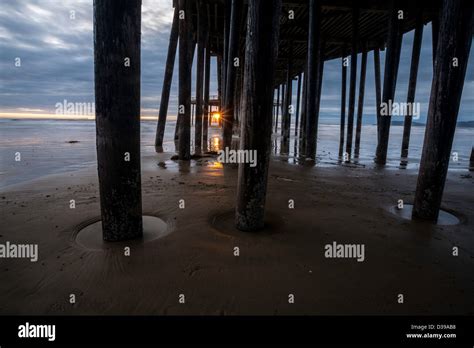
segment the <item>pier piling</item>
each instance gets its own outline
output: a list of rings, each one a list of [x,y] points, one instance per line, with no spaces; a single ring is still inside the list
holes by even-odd
[[[143,233],[142,214],[140,146],[140,95],[141,1],[113,0],[95,0],[94,5],[94,53],[95,75],[96,142],[103,240],[108,241],[118,241],[141,237]]]
[[[238,173],[237,196],[237,203],[235,219],[237,228],[244,231],[255,231],[264,228],[264,218],[268,171],[271,149],[272,109],[273,105],[272,97],[273,85],[267,82],[274,80],[275,65],[278,48],[279,28],[281,9],[281,0],[273,0],[271,7],[266,0],[254,0],[249,3],[248,15],[247,40],[245,54],[245,64],[243,108],[240,149],[256,151],[257,157],[256,167],[252,167],[247,163],[240,163]]]
[[[461,97],[472,39],[473,17],[473,2],[469,0],[444,0],[443,2],[436,56],[434,77],[432,83],[425,135],[413,210],[413,218],[423,219],[436,222],[438,217],[449,164]],[[453,63],[453,57],[457,58],[457,64]]]
[[[339,151],[339,158],[343,157],[344,147],[344,139],[345,125],[346,103],[347,69],[345,62],[346,58],[343,53],[341,60],[341,70],[342,74],[341,79],[341,101],[340,124],[340,128]]]
[[[407,97],[407,105],[411,105],[413,106],[415,98],[416,87],[420,54],[423,32],[422,10],[420,11],[417,17],[417,21],[416,26],[412,51],[412,55],[409,81]],[[409,113],[405,115],[404,122],[404,126],[401,153],[401,160],[400,165],[405,167],[408,162],[408,153],[411,129],[413,114],[412,116],[413,107],[406,111]]]
[[[346,152],[348,155],[347,161],[350,161],[352,154],[353,131],[354,125],[355,101],[356,88],[357,70],[357,58],[359,35],[359,9],[355,6],[352,13],[352,46],[351,50],[350,71],[349,93],[348,116],[347,128],[346,145]]]
[[[191,30],[191,7],[190,0],[179,0],[179,7],[180,11],[184,11],[184,18],[180,19],[179,24],[179,98],[179,115],[178,119],[179,123],[178,135],[179,143],[178,154],[180,160],[190,160],[190,151],[191,111],[191,70],[194,50],[190,46],[196,46],[192,43]]]
[[[362,124],[363,111],[365,88],[366,73],[367,57],[367,50],[365,46],[362,54],[360,75],[358,107],[357,111],[356,134],[354,152],[354,157],[359,159],[360,148],[360,144]]]
[[[401,49],[402,35],[400,28],[400,21],[398,18],[397,0],[392,0],[392,6],[389,18],[389,28],[385,61],[382,103],[389,106],[393,101],[395,93]],[[380,135],[378,141],[376,152],[375,163],[379,165],[384,165],[386,164],[391,118],[391,110],[388,110],[388,115],[380,115]]]
[[[169,100],[174,68],[178,39],[179,29],[178,8],[175,8],[169,42],[167,59],[166,62],[164,77],[162,90],[157,128],[155,140],[155,147],[162,147],[163,143],[166,122],[168,110]]]

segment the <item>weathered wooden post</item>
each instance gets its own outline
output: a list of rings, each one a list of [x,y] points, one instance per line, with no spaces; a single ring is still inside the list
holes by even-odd
[[[297,91],[296,111],[295,118],[295,129],[294,136],[296,137],[298,136],[299,116],[300,112],[301,94],[302,73],[301,72],[298,76]]]
[[[377,132],[377,144],[380,143],[380,117],[381,95],[381,84],[380,61],[380,52],[379,48],[375,48],[373,52],[374,60],[374,66],[375,88],[376,110]]]
[[[413,44],[409,83],[407,97],[408,113],[405,115],[403,137],[401,151],[401,160],[400,165],[403,166],[408,163],[408,153],[411,129],[412,121],[412,114],[414,103],[418,70],[421,47],[423,32],[423,22],[422,11],[420,10],[417,16],[417,20],[416,25]]]
[[[434,17],[431,23],[432,29],[432,58],[433,72],[434,74],[435,67],[436,53],[438,41],[439,33],[439,16],[435,16],[437,17]]]
[[[474,3],[470,0],[443,0],[442,11],[436,56],[435,71],[433,79],[423,148],[413,210],[413,218],[425,219],[436,222],[438,217],[445,183],[456,125],[460,102],[472,39],[473,17]]]
[[[287,63],[287,67],[286,86],[284,107],[282,119],[282,127],[281,131],[282,141],[282,149],[285,148],[284,154],[289,152],[287,148],[289,144],[291,119],[290,106],[292,102],[292,60],[293,48],[290,42],[289,55]]]
[[[192,40],[191,29],[191,27],[189,27],[189,31],[191,36],[189,42],[190,47],[191,45],[190,52],[190,61],[188,62],[190,71],[190,75],[191,73],[194,58],[194,54],[196,46]],[[179,109],[178,108],[178,112],[177,119],[175,129],[174,139],[176,142],[179,138],[179,130],[181,126],[183,118],[183,114],[181,113]],[[190,115],[192,114],[191,105],[190,107]],[[184,19],[180,19],[180,22],[186,19],[182,18]],[[191,24],[190,22],[189,25]],[[190,118],[191,120],[191,115]]]
[[[356,132],[354,155],[355,158],[359,158],[360,148],[360,143],[362,123],[363,110],[365,87],[366,72],[367,58],[367,48],[365,45],[362,54],[361,66],[360,75],[359,94],[357,115]]]
[[[94,12],[94,52],[95,76],[96,140],[103,239],[107,241],[118,241],[141,237],[143,233],[142,222],[141,174],[140,153],[140,85],[141,1],[113,0],[95,0],[93,4]]]
[[[316,110],[315,119],[315,126],[316,132],[315,136],[314,153],[314,159],[316,159],[317,149],[317,135],[319,124],[319,117],[321,100],[322,88],[323,77],[325,58],[324,54],[325,50],[325,40],[321,39],[318,46],[318,55],[319,59],[318,66],[319,64],[318,75],[318,82],[316,95],[315,102],[315,112]]]
[[[469,171],[474,171],[474,145],[471,150],[470,161],[469,167]]]
[[[170,92],[172,82],[178,39],[179,29],[178,8],[175,8],[169,42],[167,57],[160,103],[159,115],[155,140],[155,147],[159,148],[162,147],[165,129],[167,115],[169,102]]]
[[[279,113],[280,97],[280,88],[278,85],[277,90],[277,102],[276,111],[275,126],[275,130],[274,131],[276,135],[277,133],[279,117]]]
[[[357,58],[359,35],[359,9],[354,5],[352,16],[352,46],[351,50],[350,71],[349,102],[348,109],[348,117],[347,128],[346,145],[347,161],[351,161],[350,160],[352,153],[353,130],[354,126],[355,100],[356,87],[357,71]]]
[[[282,130],[283,126],[283,122],[285,106],[286,86],[286,85],[284,82],[281,86],[281,95],[280,110],[281,114],[280,127]]]
[[[320,70],[320,64],[321,30],[321,5],[319,0],[309,0],[309,20],[308,43],[308,52],[307,65],[308,77],[306,109],[306,144],[305,155],[307,159],[315,161],[316,157],[317,114],[320,110],[316,108]]]
[[[307,96],[307,68],[308,64],[306,62],[305,66],[303,84],[301,114],[300,126],[299,139],[299,144],[298,149],[300,158],[303,158],[305,151],[306,143],[305,138],[306,140],[306,118]]]
[[[223,102],[223,88],[222,84],[223,80],[222,75],[223,77],[223,61],[222,56],[218,56],[217,59],[217,77],[218,95],[219,105],[218,107],[220,112],[222,110]]]
[[[226,75],[225,104],[222,117],[223,117],[223,144],[224,150],[226,147],[230,148],[232,143],[232,133],[234,117],[234,93],[236,81],[236,71],[240,66],[235,64],[235,59],[239,59],[238,55],[239,41],[240,40],[239,36],[240,20],[242,8],[242,0],[232,0],[229,38],[229,42]]]
[[[243,108],[244,108],[241,132],[241,150],[256,151],[256,166],[246,163],[239,164],[237,193],[236,222],[236,228],[245,231],[255,231],[264,227],[264,217],[268,172],[271,148],[272,116],[272,94],[275,66],[278,48],[280,13],[281,15],[281,0],[274,0],[270,7],[267,0],[254,0],[249,2],[247,32],[247,40],[245,56],[245,67]]]
[[[341,60],[342,77],[341,82],[341,105],[340,126],[340,130],[339,151],[339,155],[340,159],[343,155],[344,150],[344,137],[345,123],[346,101],[347,72],[347,68],[346,61],[347,57],[345,57],[345,50]]]
[[[178,154],[180,160],[190,160],[190,142],[191,120],[191,74],[192,62],[193,58],[191,54],[194,50],[190,47],[192,39],[191,34],[191,15],[190,0],[179,0],[179,8],[184,14],[183,18],[180,17],[179,26],[179,97],[179,114],[181,118],[179,124],[178,139],[179,137]]]
[[[228,61],[229,43],[230,30],[231,12],[231,0],[224,0],[224,18],[223,47],[222,70],[221,69],[222,75],[221,79],[222,81],[222,98],[220,112],[221,110],[221,116],[225,105],[226,92],[227,68]],[[219,120],[222,121],[222,116]]]
[[[209,109],[210,87],[210,81],[211,53],[209,45],[208,38],[207,41],[208,47],[206,48],[205,65],[204,91],[204,102],[203,107],[204,111],[203,128],[203,147],[206,152],[209,144],[207,144],[208,138],[209,114]]]
[[[380,135],[378,141],[376,152],[375,163],[379,165],[385,165],[387,156],[391,118],[391,114],[392,110],[388,107],[392,104],[394,98],[401,50],[402,34],[400,29],[401,23],[400,25],[401,20],[398,19],[398,10],[395,5],[398,3],[394,0],[392,0],[392,6],[389,17],[389,24],[387,46],[385,64],[383,88],[382,103],[387,106],[388,115],[381,115],[379,119],[380,121]],[[383,110],[380,107],[380,112]]]
[[[196,81],[196,93],[195,116],[195,135],[194,139],[195,147],[195,153],[200,154],[202,150],[202,139],[203,117],[203,102],[204,68],[205,32],[204,27],[205,25],[204,10],[200,1],[198,1],[197,6],[197,58]]]

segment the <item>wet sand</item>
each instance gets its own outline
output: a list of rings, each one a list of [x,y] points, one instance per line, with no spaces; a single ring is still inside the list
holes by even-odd
[[[39,243],[39,260],[35,264],[25,259],[0,259],[0,314],[197,314],[225,315],[248,314],[316,314],[320,315],[353,314],[474,314],[474,180],[468,171],[449,171],[442,206],[453,211],[461,220],[461,224],[442,226],[404,220],[391,212],[399,199],[412,203],[417,176],[414,170],[378,169],[367,167],[312,167],[292,165],[277,159],[271,161],[267,202],[267,230],[254,234],[236,231],[233,225],[233,215],[237,169],[216,164],[209,157],[188,164],[170,161],[171,153],[145,155],[142,161],[143,215],[156,216],[166,222],[166,235],[144,242],[119,243],[102,251],[76,242],[77,231],[100,216],[97,174],[95,168],[53,175],[1,189],[0,200],[2,225],[0,242]],[[330,259],[324,257],[324,245],[333,243],[365,243],[365,262],[358,262],[354,259]],[[452,256],[452,246],[459,246],[459,257]],[[76,294],[76,304],[69,304],[69,294]],[[404,304],[397,303],[397,294],[404,294]],[[76,199],[76,209],[69,209],[70,199]],[[185,209],[179,209],[179,199],[185,199]],[[130,256],[124,256],[124,245],[130,247]],[[294,304],[288,303],[288,294],[294,294]],[[239,247],[241,256],[234,256],[234,247]],[[179,294],[185,294],[185,304],[179,302]],[[294,200],[294,210],[287,207],[290,199]]]

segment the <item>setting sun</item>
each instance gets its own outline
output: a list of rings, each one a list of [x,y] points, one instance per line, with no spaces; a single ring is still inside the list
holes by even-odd
[[[221,116],[220,113],[216,112],[217,113],[213,113],[212,116],[212,122],[218,122]]]

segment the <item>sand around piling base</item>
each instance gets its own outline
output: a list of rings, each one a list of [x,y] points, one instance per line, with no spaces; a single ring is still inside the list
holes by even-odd
[[[98,217],[96,222],[91,223],[77,231],[75,238],[75,242],[80,246],[87,250],[99,250],[122,249],[126,246],[135,246],[146,243],[165,236],[170,232],[165,222],[158,217],[148,216],[143,216],[143,237],[137,239],[119,242],[107,242],[102,239],[102,223]]]

